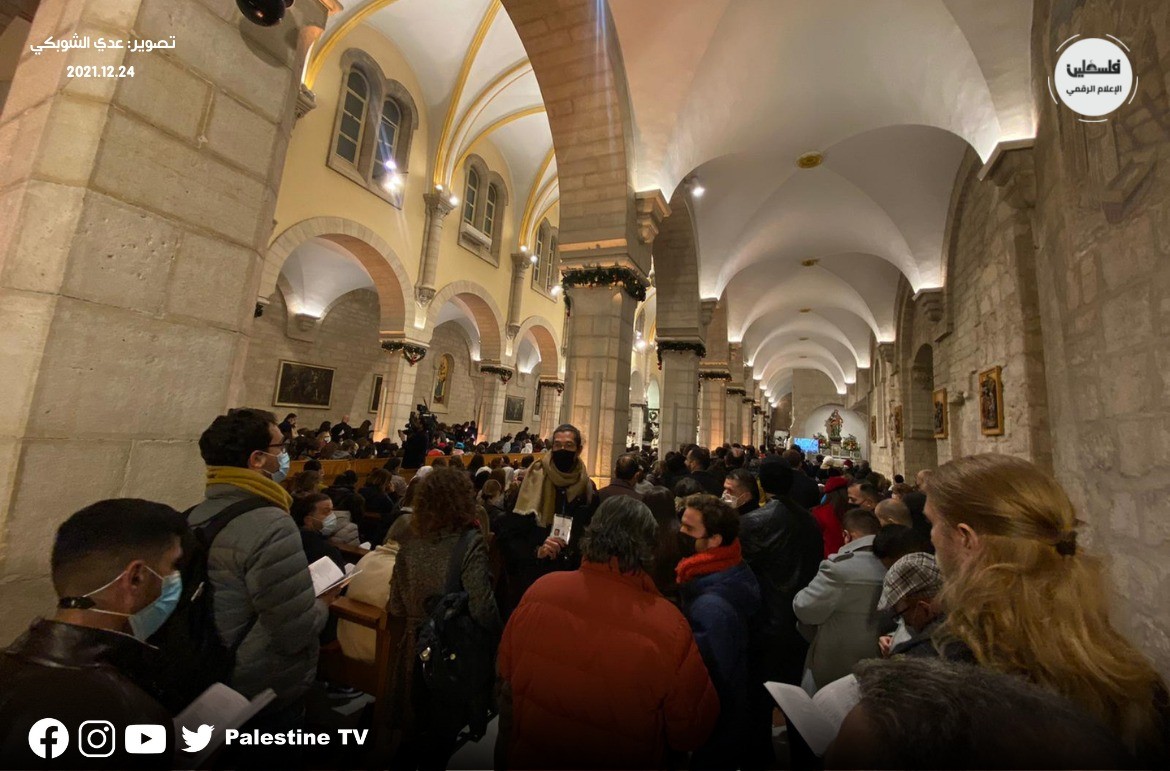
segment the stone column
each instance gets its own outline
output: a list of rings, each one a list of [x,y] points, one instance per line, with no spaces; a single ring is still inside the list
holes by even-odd
[[[521,304],[524,288],[524,277],[528,268],[532,263],[530,256],[526,253],[513,253],[512,258],[512,277],[507,320],[507,335],[509,339],[514,339],[520,330],[521,322],[520,316],[521,312]]]
[[[380,371],[384,378],[383,387],[383,394],[375,424],[375,436],[378,440],[387,436],[394,443],[401,443],[397,432],[405,427],[409,419],[410,412],[414,409],[414,393],[418,369],[415,365],[426,353],[426,348],[412,345],[406,350],[402,341],[386,340],[381,345],[387,351]],[[414,363],[407,359],[408,355],[413,359]]]
[[[566,367],[566,411],[568,421],[583,431],[585,444],[583,458],[589,473],[603,485],[608,484],[614,460],[624,451],[624,442],[629,422],[630,365],[633,346],[633,324],[637,301],[620,286],[580,286],[569,290],[571,345]]]
[[[740,414],[741,428],[741,444],[751,444],[753,436],[753,422],[752,403],[754,399],[755,383],[753,376],[753,368],[745,363],[743,370],[744,395],[741,399],[741,410]]]
[[[192,0],[94,2],[41,0],[28,40],[70,39],[74,34],[157,40],[176,36],[174,48],[143,54],[124,49],[49,51],[36,55],[23,45],[0,123],[0,326],[5,332],[0,368],[0,550],[0,638],[11,639],[34,616],[54,607],[48,560],[53,532],[69,515],[95,501],[116,497],[147,498],[184,508],[203,495],[204,470],[196,440],[213,419],[235,403],[240,391],[262,260],[269,239],[303,63],[300,40],[325,26],[326,8],[317,0],[298,2],[275,29],[244,23],[229,3]],[[113,67],[134,65],[137,77],[118,79],[68,77],[69,66]]]
[[[551,438],[554,430],[560,423],[560,413],[565,386],[563,382],[554,380],[542,380],[537,387],[542,390],[541,397],[541,415],[539,431],[541,438]]]
[[[416,299],[423,304],[429,304],[435,293],[435,284],[443,224],[446,217],[454,208],[450,196],[443,192],[436,190],[424,195],[426,207],[426,217],[419,274],[420,278],[416,290]]]
[[[635,444],[640,447],[643,441],[643,436],[645,424],[645,412],[647,405],[644,403],[632,403],[630,406],[630,430],[635,436]]]
[[[720,446],[724,443],[727,399],[725,391],[728,374],[726,378],[718,379],[700,379],[701,391],[701,404],[699,444],[708,448]],[[709,371],[713,374],[725,375],[725,372]]]
[[[481,372],[484,376],[482,395],[482,410],[483,418],[480,424],[480,440],[491,442],[497,441],[504,435],[503,424],[507,384],[500,374],[493,372],[486,371],[481,367]],[[499,367],[499,364],[486,364],[483,366]]]
[[[726,430],[724,439],[725,443],[742,443],[742,398],[745,391],[742,378],[743,374],[742,347],[740,343],[729,343],[729,371],[731,375],[731,381],[727,383],[725,419]]]
[[[661,424],[659,450],[664,455],[666,451],[677,450],[684,444],[693,444],[697,439],[698,407],[698,373],[700,358],[695,350],[660,350],[663,373],[663,381],[660,420]],[[670,341],[659,341],[660,346]]]

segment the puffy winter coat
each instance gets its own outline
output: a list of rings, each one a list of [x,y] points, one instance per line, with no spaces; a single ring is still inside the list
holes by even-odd
[[[234,670],[229,685],[249,698],[270,687],[276,691],[279,702],[287,703],[305,694],[315,678],[319,649],[318,637],[329,615],[325,604],[316,600],[298,528],[287,512],[273,505],[243,513],[226,526],[213,543],[208,557],[208,570],[213,590],[216,627],[222,641],[229,646],[239,642]],[[250,496],[245,490],[229,485],[209,485],[206,500],[190,513],[187,520],[193,527],[202,524],[227,507]]]
[[[688,624],[681,612],[658,593],[650,576],[640,571],[632,575],[620,573],[615,561],[609,565],[586,562],[577,571],[552,573],[536,581],[524,596],[505,629],[498,660],[499,672],[511,689],[510,730],[500,738],[506,742],[507,768],[664,768],[668,749],[692,751],[706,743],[718,716],[719,701]]]

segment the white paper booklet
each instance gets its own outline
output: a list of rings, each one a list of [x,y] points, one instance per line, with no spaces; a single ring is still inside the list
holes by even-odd
[[[837,735],[845,717],[859,701],[860,696],[856,678],[850,674],[833,682],[822,688],[812,698],[802,687],[775,682],[766,682],[765,686],[788,720],[797,730],[813,752],[818,756],[822,756]]]
[[[224,743],[227,729],[238,729],[275,699],[276,693],[271,689],[266,689],[251,700],[222,683],[214,683],[175,718],[176,756],[176,767],[189,769],[198,768],[210,758]]]
[[[567,545],[570,541],[570,536],[572,528],[572,518],[558,515],[554,517],[551,534],[551,537],[560,538],[564,540]]]
[[[346,570],[342,571],[330,557],[323,557],[308,566],[316,597],[319,597],[335,588],[346,584],[361,571],[356,570],[354,565],[347,565]]]

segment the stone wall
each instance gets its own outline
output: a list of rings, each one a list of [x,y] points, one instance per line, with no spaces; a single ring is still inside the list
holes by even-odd
[[[271,410],[281,418],[289,412],[297,412],[300,427],[314,427],[326,420],[336,423],[346,414],[350,415],[350,424],[356,426],[367,420],[374,421],[375,413],[369,411],[376,367],[383,356],[378,339],[379,303],[375,292],[363,289],[351,292],[341,298],[321,321],[311,341],[289,338],[285,302],[280,292],[275,293],[263,316],[255,321],[245,369],[245,389],[242,404]],[[328,409],[274,406],[276,385],[281,359],[335,368],[331,405]]]
[[[1034,14],[1033,63],[1035,101],[1039,110],[1039,133],[1036,145],[1038,268],[1056,473],[1088,527],[1094,551],[1111,555],[1115,617],[1123,630],[1170,676],[1170,523],[1166,508],[1170,493],[1170,354],[1165,343],[1170,335],[1170,113],[1166,77],[1170,69],[1170,5],[1136,0],[1065,2],[1038,0]],[[1130,47],[1129,58],[1140,80],[1136,96],[1103,124],[1086,124],[1048,98],[1045,78],[1055,65],[1058,45],[1072,34],[1098,35],[1107,30]]]
[[[837,393],[836,387],[828,376],[818,370],[804,369],[794,369],[793,374],[791,398],[792,437],[801,436],[796,432],[804,427],[806,420],[815,409],[825,404],[843,404],[843,397]]]

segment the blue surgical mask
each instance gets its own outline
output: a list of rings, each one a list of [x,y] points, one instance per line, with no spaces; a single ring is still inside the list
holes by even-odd
[[[338,525],[338,519],[336,513],[330,513],[325,519],[320,533],[325,537],[330,537],[336,532]]]
[[[291,459],[286,449],[278,456],[278,470],[271,475],[274,482],[280,483],[287,477],[290,467]]]
[[[145,641],[161,627],[174,611],[182,594],[182,580],[180,572],[176,571],[164,577],[160,575],[162,586],[159,597],[152,603],[129,617],[129,622],[135,637],[140,640]]]
[[[90,609],[95,612],[128,617],[133,634],[138,640],[145,641],[158,630],[174,611],[182,593],[182,575],[176,571],[164,577],[147,566],[148,570],[161,580],[162,584],[159,597],[152,603],[132,615],[95,608]],[[126,572],[124,571],[99,589],[82,596],[88,597],[100,592],[118,580]]]

